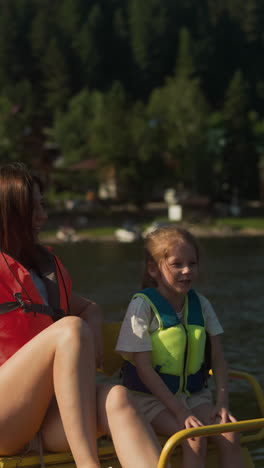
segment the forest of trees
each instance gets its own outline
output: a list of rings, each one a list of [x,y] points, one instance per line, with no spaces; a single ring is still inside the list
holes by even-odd
[[[64,167],[91,158],[96,159],[98,170],[113,167],[121,187],[125,188],[127,196],[144,200],[152,193],[154,186],[167,187],[181,183],[194,193],[206,195],[218,200],[226,192],[237,190],[241,199],[257,199],[262,196],[260,188],[261,170],[264,160],[264,2],[260,0],[27,0],[0,0],[0,162],[19,160],[39,169],[50,170],[58,157]]]

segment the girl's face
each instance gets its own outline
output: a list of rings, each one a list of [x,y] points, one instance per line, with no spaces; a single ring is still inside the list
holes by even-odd
[[[161,261],[160,265],[153,263],[149,265],[149,273],[157,282],[159,292],[165,296],[172,292],[178,295],[184,296],[188,292],[197,276],[198,272],[198,261],[195,248],[190,243],[182,241],[168,250],[167,258]]]
[[[47,217],[43,204],[43,198],[38,185],[36,182],[33,186],[33,209],[32,224],[34,236],[37,237],[39,232],[41,229]]]

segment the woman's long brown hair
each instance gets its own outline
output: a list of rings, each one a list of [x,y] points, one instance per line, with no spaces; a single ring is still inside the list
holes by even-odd
[[[32,225],[33,205],[33,187],[36,182],[42,190],[42,185],[39,179],[31,173],[23,163],[4,164],[0,169],[0,250],[15,258],[24,265],[28,267],[34,266],[36,242],[34,238]]]

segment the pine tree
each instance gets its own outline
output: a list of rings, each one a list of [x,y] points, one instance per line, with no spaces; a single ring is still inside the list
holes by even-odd
[[[190,78],[194,76],[195,70],[193,56],[193,46],[190,33],[187,28],[181,28],[179,34],[179,46],[176,65],[176,74],[179,76],[185,76],[186,78]]]
[[[76,36],[75,45],[75,50],[79,57],[81,64],[83,76],[83,86],[87,86],[91,88],[99,87],[104,80],[104,75],[102,63],[103,56],[102,53],[102,43],[104,31],[103,26],[103,14],[99,4],[96,3],[89,11],[87,16],[81,27],[79,32]]]
[[[155,86],[161,83],[164,77],[162,70],[167,70],[168,42],[168,7],[166,3],[158,0],[150,0],[146,2],[139,0],[130,0],[129,5],[130,38],[132,55],[136,65],[134,79],[138,88],[142,89],[141,96],[145,98],[150,86]]]
[[[86,90],[83,90],[72,98],[69,101],[67,108],[63,111],[57,112],[55,116],[53,125],[49,133],[51,141],[59,146],[61,153],[63,156],[63,166],[67,167],[72,164],[76,163],[88,158],[90,153],[90,132],[91,122],[94,117],[94,106],[93,102],[95,98],[94,95]]]
[[[229,85],[223,112],[226,124],[228,142],[225,153],[226,176],[231,191],[235,189],[239,191],[240,198],[256,198],[258,193],[258,166],[257,155],[253,137],[249,114],[250,109],[249,104],[248,85],[241,71],[237,69]]]
[[[12,2],[8,2],[4,0],[1,0],[0,6],[1,10],[0,21],[0,83],[1,89],[11,86],[15,83],[18,76],[18,61],[13,57],[16,57],[17,47],[17,30],[18,26],[16,21],[16,17],[14,5]]]
[[[247,41],[251,43],[256,41],[258,37],[258,36],[262,30],[262,25],[259,20],[260,20],[260,13],[257,0],[246,0],[244,3],[244,7],[243,24],[243,28],[246,34],[246,37]]]
[[[179,53],[177,60],[176,71],[173,77],[168,78],[165,85],[159,89],[154,90],[150,98],[149,111],[162,125],[164,133],[164,142],[165,146],[162,151],[170,155],[171,167],[177,180],[185,183],[195,190],[199,191],[204,184],[204,180],[198,177],[198,169],[202,164],[202,159],[204,156],[203,148],[208,107],[204,96],[201,90],[199,79],[195,77],[195,70],[191,54],[191,39],[188,30],[184,29],[180,32]]]
[[[63,54],[60,50],[56,39],[54,38],[50,40],[44,59],[44,88],[46,95],[46,104],[49,109],[53,112],[63,109],[66,104],[67,99],[70,93],[69,84],[69,78],[66,65]]]

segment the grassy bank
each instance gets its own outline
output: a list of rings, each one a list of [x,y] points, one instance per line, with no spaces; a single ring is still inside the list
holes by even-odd
[[[218,236],[229,235],[264,235],[264,218],[255,217],[243,218],[238,218],[224,217],[222,218],[217,218],[213,220],[206,220],[199,222],[192,223],[188,222],[183,222],[177,223],[178,225],[189,229],[198,236],[213,236],[220,235]],[[115,238],[115,233],[116,229],[120,228],[120,225],[114,225],[108,226],[86,228],[75,230],[79,240],[92,239],[99,239],[106,240]],[[41,233],[40,238],[43,241],[56,241],[56,230],[48,230]],[[152,223],[137,223],[137,227],[141,233]],[[159,217],[152,221],[164,223],[169,223],[170,221],[165,217]]]

